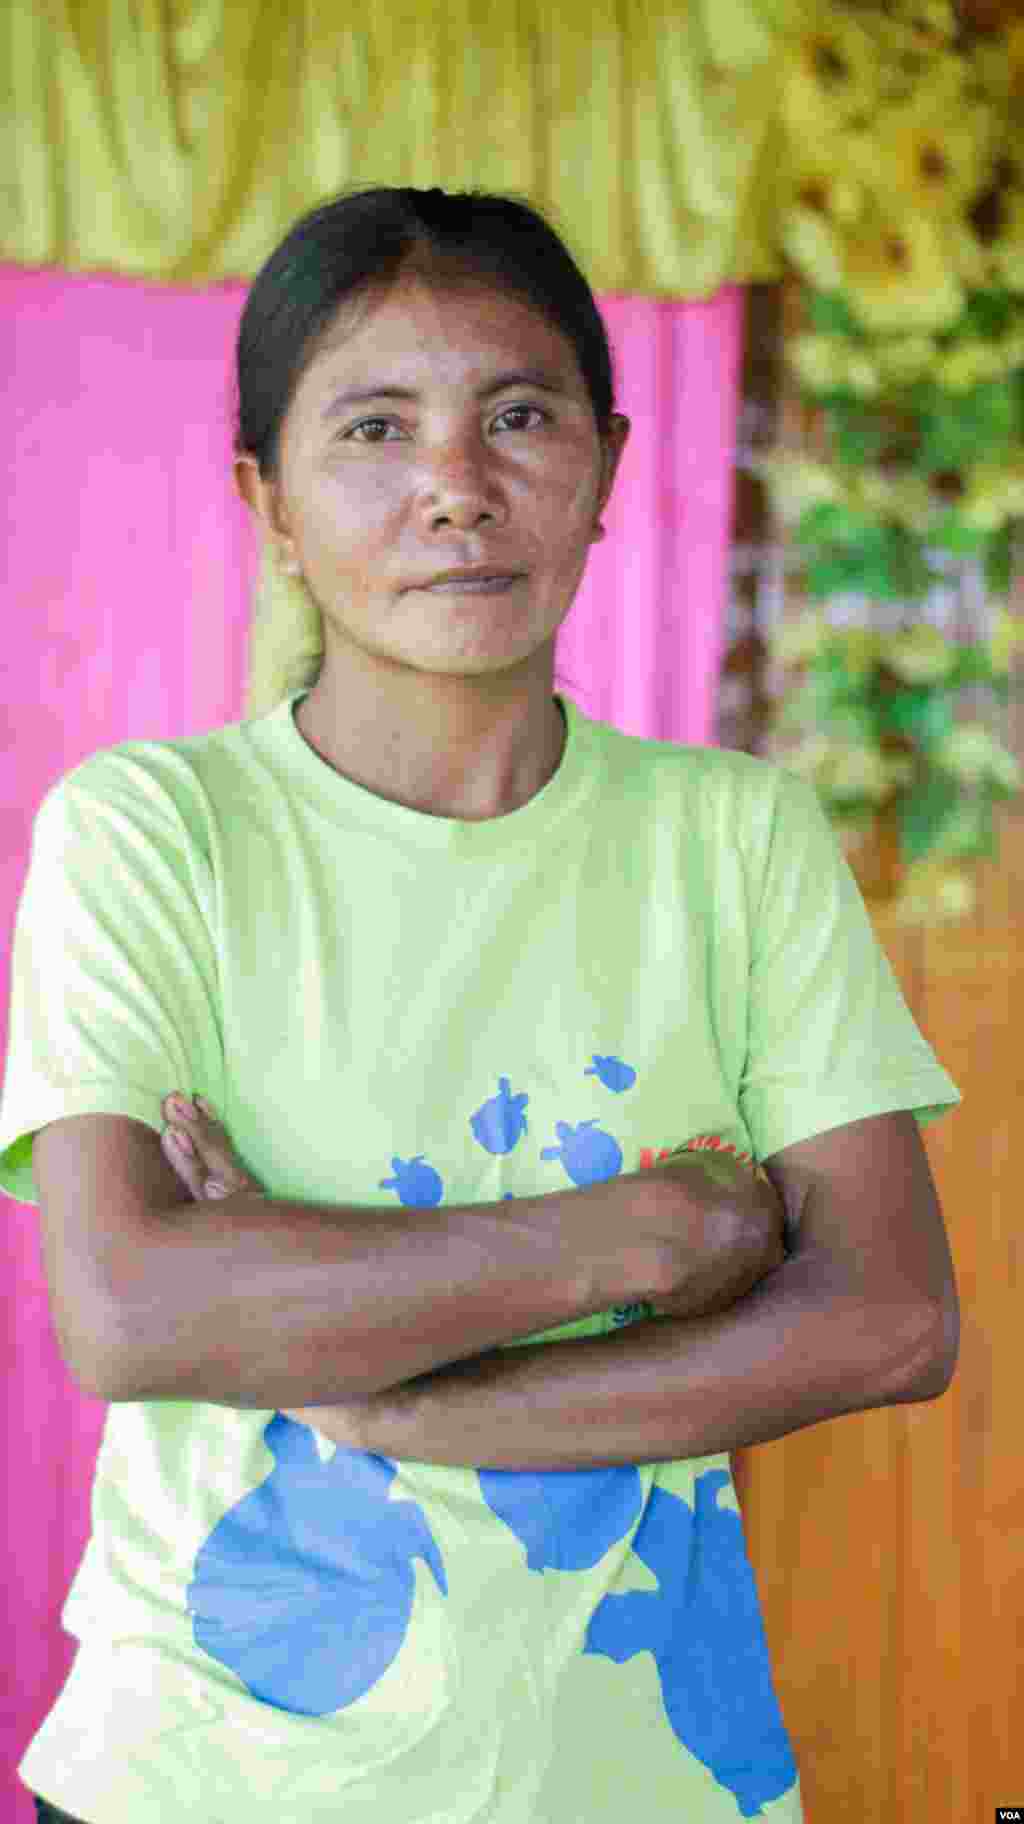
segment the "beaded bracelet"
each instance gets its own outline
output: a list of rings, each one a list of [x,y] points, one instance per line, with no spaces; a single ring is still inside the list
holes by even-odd
[[[658,1159],[651,1162],[656,1165],[689,1153],[710,1152],[729,1158],[740,1164],[748,1167],[756,1178],[765,1183],[772,1182],[763,1168],[749,1152],[741,1152],[731,1143],[723,1141],[720,1135],[703,1134],[694,1137],[678,1147],[659,1152]]]

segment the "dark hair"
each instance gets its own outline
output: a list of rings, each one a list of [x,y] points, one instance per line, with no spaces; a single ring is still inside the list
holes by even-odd
[[[376,187],[342,192],[299,219],[259,271],[250,288],[240,321],[236,349],[237,412],[234,453],[254,456],[263,480],[277,481],[282,424],[302,376],[314,360],[342,304],[387,286],[408,272],[449,283],[477,279],[517,293],[566,337],[573,347],[602,437],[610,427],[614,395],[613,359],[604,324],[586,279],[554,227],[532,207],[511,195]],[[281,607],[263,617],[275,623],[260,635],[263,679],[249,694],[250,713],[287,689],[282,656],[289,660],[299,635],[286,635],[287,616]],[[323,643],[317,625],[293,598],[292,626],[302,625],[305,651],[290,663],[291,684],[316,677]]]
[[[444,281],[476,277],[515,291],[568,339],[575,351],[601,434],[609,430],[614,390],[612,356],[603,322],[587,281],[555,230],[534,208],[512,197],[484,193],[380,187],[342,193],[300,218],[260,270],[249,291],[238,329],[236,359],[238,407],[235,452],[255,456],[263,479],[276,479],[281,427],[291,399],[341,304],[412,271]]]

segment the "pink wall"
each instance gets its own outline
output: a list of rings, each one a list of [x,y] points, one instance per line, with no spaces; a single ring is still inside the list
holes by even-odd
[[[0,458],[5,601],[3,670],[0,674],[0,1045],[6,1055],[11,936],[38,803],[54,781],[94,750],[128,739],[177,739],[240,718],[249,588],[257,570],[258,542],[232,482],[230,404],[234,337],[247,289],[241,282],[194,290],[110,276],[0,267],[0,367],[6,411]],[[617,406],[634,424],[597,546],[557,646],[557,665],[585,713],[638,735],[702,745],[711,742],[722,649],[744,294],[730,286],[705,303],[613,296],[600,299],[617,366]],[[0,1817],[4,1824],[32,1824],[34,1809],[13,1770],[64,1682],[75,1647],[60,1625],[60,1610],[87,1539],[92,1471],[106,1407],[73,1384],[57,1350],[42,1265],[36,1208],[0,1200],[5,1257],[3,1346],[6,1667],[0,1682]]]

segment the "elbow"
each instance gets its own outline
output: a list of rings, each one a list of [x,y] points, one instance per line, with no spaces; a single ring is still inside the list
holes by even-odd
[[[65,1299],[54,1297],[51,1291],[51,1318],[60,1356],[69,1375],[80,1391],[90,1397],[108,1401],[119,1396],[113,1391],[113,1374],[117,1352],[111,1347],[115,1329],[110,1312],[94,1300],[77,1300],[72,1308]]]
[[[892,1397],[895,1403],[923,1402],[938,1399],[947,1392],[955,1376],[960,1350],[960,1321],[959,1302],[954,1288],[951,1296],[939,1305],[926,1308],[919,1320],[918,1335],[912,1348],[903,1347],[896,1368],[895,1390]]]
[[[88,1349],[81,1349],[72,1357],[69,1353],[65,1358],[73,1377],[84,1392],[107,1403],[114,1403],[140,1397],[129,1385],[130,1365],[123,1350],[117,1347],[113,1323],[108,1316],[97,1326]]]
[[[950,1305],[942,1309],[939,1341],[936,1347],[934,1367],[936,1382],[932,1391],[926,1394],[925,1398],[938,1398],[948,1390],[955,1376],[960,1350],[960,1321],[959,1304],[955,1294]]]
[[[152,1350],[142,1351],[129,1335],[124,1313],[112,1299],[92,1305],[87,1331],[78,1323],[74,1338],[62,1335],[62,1347],[66,1363],[73,1377],[84,1392],[107,1403],[132,1402],[148,1398],[175,1397],[172,1391],[165,1391],[152,1361]]]

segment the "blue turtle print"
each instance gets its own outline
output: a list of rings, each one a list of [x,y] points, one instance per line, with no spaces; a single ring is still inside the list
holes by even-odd
[[[594,1052],[592,1054],[593,1064],[584,1070],[583,1075],[596,1075],[604,1087],[620,1094],[632,1087],[636,1080],[637,1074],[635,1069],[613,1055],[605,1055]]]
[[[395,1176],[379,1181],[379,1188],[398,1190],[400,1204],[404,1206],[419,1207],[432,1207],[440,1204],[443,1194],[443,1180],[434,1168],[421,1162],[425,1156],[421,1154],[405,1160],[395,1154],[391,1157],[391,1165]]]
[[[524,1110],[530,1098],[526,1093],[511,1094],[510,1078],[502,1075],[499,1079],[499,1094],[483,1103],[480,1109],[470,1117],[470,1125],[475,1139],[492,1154],[504,1154],[510,1152],[527,1130],[527,1122]]]
[[[340,1446],[328,1461],[320,1460],[312,1429],[277,1412],[263,1431],[276,1465],[264,1481],[226,1512],[200,1549],[186,1599],[197,1645],[232,1670],[256,1697],[280,1709],[317,1716],[336,1711],[364,1695],[388,1669],[406,1639],[415,1588],[412,1558],[423,1557],[445,1597],[449,1588],[440,1552],[419,1502],[389,1499],[388,1490],[397,1470],[392,1460]]]
[[[599,1128],[595,1133],[596,1117],[573,1126],[563,1121],[556,1122],[556,1131],[562,1144],[541,1149],[541,1159],[561,1158],[567,1174],[576,1185],[585,1185],[606,1181],[619,1173],[623,1160],[622,1150],[613,1136]]]
[[[620,1665],[641,1650],[651,1651],[657,1666],[666,1714],[675,1735],[735,1798],[742,1817],[761,1816],[763,1804],[790,1790],[797,1778],[797,1769],[773,1688],[766,1640],[738,1513],[717,1505],[717,1491],[729,1480],[725,1470],[712,1469],[696,1477],[694,1509],[672,1492],[654,1487],[631,1548],[660,1581],[658,1590],[604,1595],[588,1625],[584,1652],[603,1654]]]

